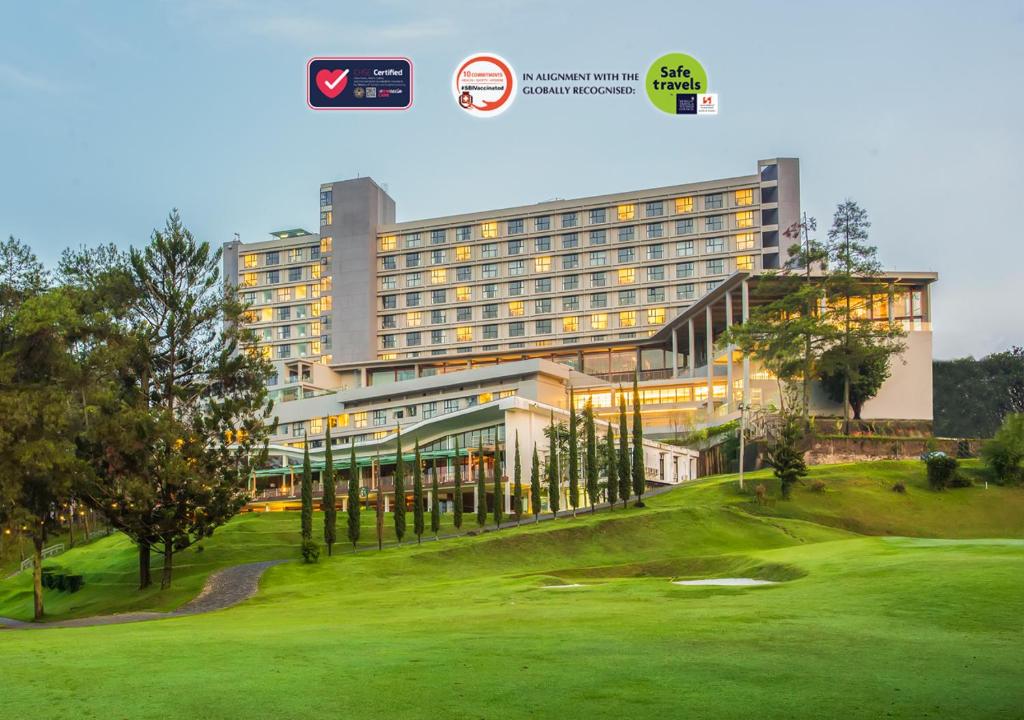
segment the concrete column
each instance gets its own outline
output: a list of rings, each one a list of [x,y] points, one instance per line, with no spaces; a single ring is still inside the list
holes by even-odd
[[[706,328],[706,360],[707,404],[707,410],[709,414],[709,420],[714,408],[713,393],[713,359],[714,349],[713,345],[714,339],[713,337],[712,312],[710,303],[706,308],[705,312]]]
[[[750,384],[750,361],[748,353],[744,353],[742,362],[743,384],[743,401],[749,406],[751,397]],[[741,314],[743,322],[747,322],[749,315],[749,304],[748,281],[744,279],[741,284]]]
[[[672,378],[678,378],[678,363],[677,359],[678,355],[678,329],[673,327],[672,332]]]
[[[694,378],[695,366],[695,352],[696,348],[695,341],[695,327],[693,318],[691,317],[688,321],[688,362],[689,376]]]
[[[503,484],[504,486],[504,501],[505,515],[507,516],[512,513],[512,494],[511,483],[506,477]]]
[[[390,504],[390,498],[385,494],[378,490],[378,496],[383,494],[384,498],[384,511],[389,513],[391,509]]]
[[[729,344],[727,348],[727,388],[726,397],[728,406],[731,408],[733,401],[733,345]],[[728,329],[733,325],[733,310],[732,293],[731,290],[725,294],[726,306],[726,325]]]

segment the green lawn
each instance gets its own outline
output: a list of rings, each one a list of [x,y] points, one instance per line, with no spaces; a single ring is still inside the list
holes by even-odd
[[[812,474],[828,483],[824,494],[800,487],[791,502],[759,507],[728,478],[711,479],[652,499],[648,507],[385,551],[338,555],[315,566],[287,564],[270,569],[257,596],[241,606],[207,615],[131,625],[0,633],[0,695],[5,717],[174,717],[601,718],[928,717],[1019,718],[1024,704],[1021,586],[1024,568],[1024,489],[975,487],[935,494],[925,490],[920,462],[817,467]],[[298,515],[240,517],[210,540],[178,577],[196,587],[212,568],[253,559],[294,555]],[[122,608],[132,589],[89,573],[135,561],[130,546],[112,538],[74,552],[90,586],[92,608]],[[779,584],[754,588],[680,587],[671,579],[738,575],[776,580]],[[172,607],[190,593],[148,595],[134,607]],[[17,598],[0,582],[0,614],[11,614]],[[897,478],[909,484],[906,496],[888,489]],[[547,589],[559,583],[581,583],[581,588]]]

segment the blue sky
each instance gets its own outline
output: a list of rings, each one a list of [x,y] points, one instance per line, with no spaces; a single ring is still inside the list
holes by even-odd
[[[319,182],[368,174],[387,186],[405,219],[751,173],[758,157],[800,156],[804,207],[826,229],[836,202],[850,196],[867,208],[873,221],[872,238],[886,267],[937,270],[942,276],[934,291],[936,357],[978,355],[1024,342],[1024,323],[1017,301],[1024,259],[1018,212],[1024,190],[1024,98],[1024,4],[1010,3],[862,3],[506,2],[183,2],[89,2],[5,3],[0,12],[0,234],[21,237],[51,262],[64,246],[112,241],[124,246],[143,243],[174,206],[198,235],[219,244],[237,232],[248,242],[284,226],[316,229]],[[522,71],[644,71],[653,59],[668,51],[688,52],[702,60],[723,109],[717,118],[677,118],[656,112],[644,98],[525,98],[492,121],[466,117],[454,106],[448,86],[455,63],[476,51],[497,51]],[[413,58],[416,70],[415,107],[398,113],[317,113],[305,106],[304,69],[309,56],[399,54]]]

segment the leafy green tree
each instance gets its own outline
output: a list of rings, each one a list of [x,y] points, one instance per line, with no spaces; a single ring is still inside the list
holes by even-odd
[[[355,443],[351,441],[349,465],[348,482],[347,536],[355,551],[361,533],[360,518],[359,471],[357,464],[355,449]]]
[[[476,499],[476,518],[478,526],[483,527],[486,523],[487,518],[486,495],[485,472],[485,465],[482,447],[481,447],[478,458],[477,468]]]
[[[613,429],[611,421],[608,424],[605,447],[607,474],[607,490],[610,509],[614,510],[615,503],[618,501],[618,492],[619,488],[618,475],[618,461]]]
[[[768,447],[766,454],[766,462],[773,469],[773,473],[780,482],[780,492],[783,499],[790,499],[792,486],[808,473],[802,447],[804,434],[802,421],[794,413],[784,414],[781,427],[776,438]]]
[[[0,334],[0,352],[3,352],[9,342],[13,339],[14,331],[12,316],[25,301],[41,292],[49,286],[50,279],[47,272],[30,247],[12,236],[0,244]]]
[[[312,541],[313,504],[312,483],[312,474],[308,443],[308,437],[304,437],[304,450],[301,483],[301,537],[303,541]]]
[[[405,472],[401,441],[401,432],[399,427],[396,437],[396,460],[394,472],[394,500],[393,519],[396,537],[399,544],[403,541],[406,530],[406,505]]]
[[[517,525],[521,525],[523,510],[522,466],[521,462],[518,429],[515,434],[514,455],[514,470],[513,511],[516,517]]]
[[[859,421],[864,403],[876,396],[882,385],[890,374],[889,357],[887,353],[869,345],[857,344],[851,347],[850,359],[851,365],[849,374],[843,370],[845,357],[831,357],[842,352],[840,346],[823,352],[822,360],[823,370],[820,378],[823,390],[832,401],[839,403],[844,402],[844,393],[849,392],[849,403],[852,409],[854,418]]]
[[[643,443],[642,420],[640,406],[640,398],[638,388],[638,375],[634,373],[632,398],[633,408],[632,447],[632,460],[631,464],[632,476],[632,491],[637,498],[635,507],[644,507],[643,498],[646,482]]]
[[[493,507],[492,511],[496,529],[500,529],[501,524],[503,520],[503,508],[504,490],[502,461],[500,444],[496,442],[495,447],[495,451],[493,473]]]
[[[325,467],[322,475],[323,483],[324,531],[324,539],[330,557],[333,553],[333,545],[336,541],[337,523],[335,477],[333,462],[332,444],[329,421],[327,421],[325,444]]]
[[[416,535],[418,544],[422,542],[422,537],[425,527],[422,466],[419,443],[418,438],[415,443],[414,459],[413,482],[414,524],[414,534]]]
[[[573,391],[570,387],[569,418],[568,454],[567,464],[569,479],[569,500],[574,518],[580,503],[579,480],[579,445],[577,415],[575,408]]]
[[[435,457],[432,462],[431,483],[431,501],[430,530],[436,540],[440,529],[440,512],[439,489],[439,480],[437,458]]]
[[[530,494],[531,510],[535,520],[538,520],[542,507],[540,472],[539,458],[536,443],[534,444],[531,463],[530,480]]]
[[[625,508],[628,502],[632,489],[630,457],[628,437],[625,394],[620,386],[619,425],[619,442],[618,465],[619,495]]]
[[[942,361],[937,359],[933,364],[934,432],[939,437],[991,437],[998,431],[1005,416],[1011,413],[1024,413],[1024,348],[1015,346],[1008,351],[999,352],[977,359],[970,357]]]
[[[549,455],[547,467],[549,506],[553,516],[556,517],[560,507],[560,478],[558,458],[558,445],[556,427],[554,421],[553,413],[552,413],[549,427],[552,431],[549,436]]]
[[[454,492],[453,523],[456,530],[460,530],[462,526],[464,507],[464,501],[461,468],[461,461],[458,437],[455,437],[455,444],[454,473]]]
[[[1024,479],[1022,464],[1024,460],[1024,414],[1013,413],[1006,416],[1001,427],[995,434],[993,438],[982,447],[982,457],[998,483],[1005,484],[1017,483]]]
[[[596,431],[592,402],[588,399],[584,412],[584,421],[586,452],[586,488],[590,503],[591,513],[595,512],[595,504],[599,493],[598,484],[598,461]]]

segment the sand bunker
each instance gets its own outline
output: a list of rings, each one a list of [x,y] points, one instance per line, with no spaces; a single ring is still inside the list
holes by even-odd
[[[705,579],[678,581],[673,581],[673,584],[687,586],[755,586],[776,584],[775,582],[750,578],[709,578]]]
[[[579,584],[562,584],[560,585],[550,585],[542,586],[541,589],[557,589],[576,588],[585,587],[585,585]]]

